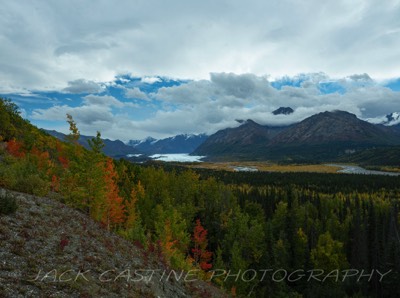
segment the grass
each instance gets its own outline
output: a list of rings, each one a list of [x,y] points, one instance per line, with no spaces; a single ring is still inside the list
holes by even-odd
[[[18,207],[15,197],[9,193],[5,192],[0,194],[0,214],[7,215],[15,213]]]
[[[303,164],[281,165],[271,163],[267,162],[260,162],[254,161],[256,162],[207,162],[196,164],[189,165],[189,167],[194,168],[204,168],[208,169],[219,170],[234,171],[234,167],[245,167],[254,168],[259,171],[270,172],[305,172],[328,173],[338,173],[336,172],[342,168],[338,167],[322,164],[309,164],[305,165]]]

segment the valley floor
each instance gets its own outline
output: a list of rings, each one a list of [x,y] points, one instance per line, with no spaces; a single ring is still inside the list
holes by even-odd
[[[307,165],[299,165],[295,164],[291,165],[283,165],[273,164],[268,162],[264,162],[256,161],[254,162],[248,161],[244,162],[204,162],[199,164],[191,165],[189,167],[196,168],[203,168],[216,170],[239,171],[253,171],[276,172],[306,172],[329,173],[335,173],[339,171],[342,167],[321,164]]]
[[[341,173],[356,174],[379,175],[384,175],[399,176],[399,173],[390,168],[382,168],[382,170],[373,170],[365,169],[359,166],[350,164],[311,164],[303,165],[305,164],[282,165],[266,162],[254,161],[256,162],[247,161],[245,162],[207,162],[191,165],[188,167],[195,168],[199,168],[216,170],[237,171],[244,171],[253,172],[257,171],[268,172],[299,172],[322,173]]]

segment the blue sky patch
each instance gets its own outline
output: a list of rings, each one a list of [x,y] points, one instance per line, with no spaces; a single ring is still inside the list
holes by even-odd
[[[336,82],[322,82],[318,84],[318,89],[319,89],[321,93],[326,94],[336,93],[343,94],[347,91],[346,90],[343,86]]]
[[[400,78],[398,78],[398,79],[390,81],[390,82],[384,85],[384,86],[389,88],[394,91],[400,91]]]
[[[297,87],[301,87],[301,84],[306,81],[308,80],[308,76],[307,76],[303,74],[293,77],[284,76],[278,80],[271,82],[271,86],[278,90],[280,90],[285,86]]]

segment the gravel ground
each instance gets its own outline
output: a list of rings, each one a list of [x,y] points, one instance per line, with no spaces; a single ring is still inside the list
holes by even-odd
[[[203,281],[183,281],[187,273],[176,272],[178,277],[161,263],[156,254],[147,252],[113,233],[109,232],[84,214],[52,199],[33,196],[9,191],[15,196],[19,207],[15,214],[7,215],[0,215],[0,297],[164,297],[222,297],[226,295],[213,286]],[[0,195],[5,194],[6,190],[0,188]]]

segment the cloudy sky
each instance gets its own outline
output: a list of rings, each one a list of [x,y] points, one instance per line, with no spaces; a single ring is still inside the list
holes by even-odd
[[[43,0],[3,1],[0,8],[0,94],[13,100],[20,106],[23,116],[40,127],[67,132],[65,113],[70,113],[76,121],[82,133],[91,135],[99,129],[104,137],[126,140],[152,136],[158,138],[183,133],[211,133],[222,128],[238,125],[235,119],[252,119],[262,124],[283,125],[299,121],[317,112],[337,109],[349,111],[364,119],[381,117],[391,112],[400,111],[400,0],[343,0],[311,1],[277,0],[220,1],[154,0],[117,1]],[[291,116],[273,116],[270,112],[281,106],[289,106],[296,110]]]

